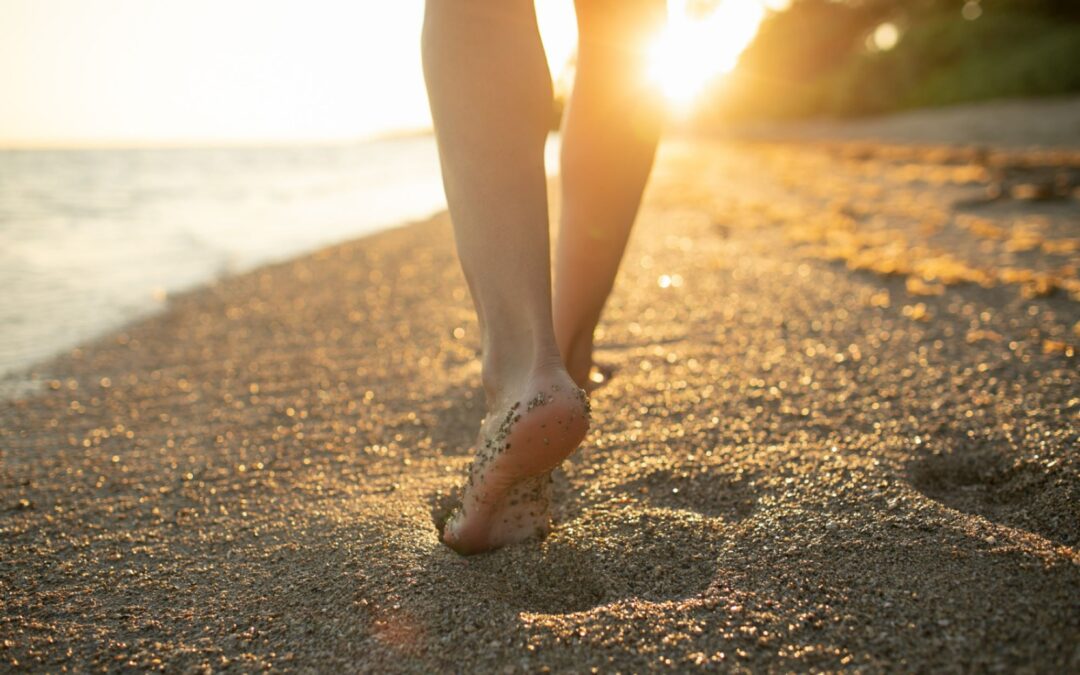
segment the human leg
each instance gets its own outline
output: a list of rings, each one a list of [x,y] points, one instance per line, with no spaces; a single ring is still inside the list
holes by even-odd
[[[592,363],[593,335],[607,297],[611,291],[652,164],[660,131],[662,113],[645,78],[645,58],[648,42],[664,22],[664,0],[577,0],[579,46],[575,81],[563,124],[561,159],[562,203],[555,264],[554,321],[557,341],[567,369],[579,386],[587,386]]]
[[[469,474],[461,508],[444,528],[444,541],[463,553],[477,552],[522,539],[548,527],[545,475],[575,449],[588,429],[587,402],[563,367],[553,330],[547,204],[543,152],[551,111],[551,84],[531,0],[427,0],[422,44],[424,68],[459,257],[480,319],[483,379],[489,409],[477,442],[477,456]]]

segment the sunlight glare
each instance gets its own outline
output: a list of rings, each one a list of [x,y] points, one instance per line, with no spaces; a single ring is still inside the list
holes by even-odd
[[[769,0],[722,0],[709,14],[701,15],[692,11],[690,0],[670,0],[668,24],[655,43],[651,52],[648,76],[661,90],[668,101],[677,112],[687,112],[707,85],[715,79],[733,71],[741,54],[754,38],[768,8],[776,3]]]
[[[873,46],[879,51],[888,51],[894,48],[899,40],[900,34],[897,25],[888,21],[879,25],[872,34]]]

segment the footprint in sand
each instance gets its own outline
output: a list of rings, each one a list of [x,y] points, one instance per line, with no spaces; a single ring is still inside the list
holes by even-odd
[[[738,522],[749,516],[756,506],[757,498],[750,484],[750,479],[743,475],[730,475],[710,467],[688,467],[679,469],[669,468],[658,469],[623,484],[620,489],[639,502],[655,507],[694,512],[710,518],[718,518],[730,523]]]
[[[1028,531],[1062,545],[1075,546],[1080,542],[1080,500],[1076,499],[1078,485],[1075,477],[1067,472],[1064,463],[1051,460],[1014,456],[999,448],[985,448],[925,455],[909,463],[909,476],[914,487],[926,496],[948,507],[985,518],[995,523]]]

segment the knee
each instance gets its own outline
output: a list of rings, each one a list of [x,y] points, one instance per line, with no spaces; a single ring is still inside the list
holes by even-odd
[[[533,0],[426,0],[424,15],[424,36],[450,31],[458,32],[463,31],[479,34],[493,29],[515,30],[524,27],[535,27],[536,23]]]
[[[575,0],[581,49],[617,50],[623,52],[640,52],[646,49],[663,27],[666,20],[666,0]]]
[[[532,0],[426,0],[421,36],[421,46],[424,53],[444,50],[461,51],[476,45],[488,45],[505,46],[507,42],[520,43],[524,36],[536,36],[539,45],[538,29]]]

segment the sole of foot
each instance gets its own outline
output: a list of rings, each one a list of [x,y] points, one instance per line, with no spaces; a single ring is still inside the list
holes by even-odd
[[[572,453],[585,437],[589,427],[589,405],[587,396],[564,371],[533,376],[514,402],[488,416],[482,424],[477,444],[477,454],[469,471],[460,506],[449,518],[443,531],[443,541],[454,550],[467,555],[491,550],[535,537],[543,537],[550,529],[550,472]]]

